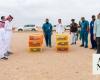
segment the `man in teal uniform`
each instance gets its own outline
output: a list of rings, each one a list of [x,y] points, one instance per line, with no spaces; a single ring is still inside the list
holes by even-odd
[[[46,19],[46,21],[43,25],[42,28],[43,30],[46,43],[47,48],[48,47],[51,47],[51,40],[52,30],[52,26],[49,22],[49,19]]]
[[[89,27],[89,22],[86,20],[85,19],[83,16],[81,19],[82,20],[81,25],[81,29],[82,41],[81,47],[89,48],[88,47],[88,39]]]

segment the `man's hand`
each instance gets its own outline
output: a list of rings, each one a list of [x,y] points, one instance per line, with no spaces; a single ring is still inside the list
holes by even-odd
[[[94,34],[94,40],[96,40],[96,34]]]
[[[90,30],[88,26],[87,29],[88,34]]]

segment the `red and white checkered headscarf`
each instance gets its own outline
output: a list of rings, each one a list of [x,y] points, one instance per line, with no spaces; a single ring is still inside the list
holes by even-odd
[[[12,19],[14,18],[10,15],[5,19],[10,20],[8,19]]]

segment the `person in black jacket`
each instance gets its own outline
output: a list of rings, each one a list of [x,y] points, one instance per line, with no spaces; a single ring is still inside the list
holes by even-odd
[[[74,44],[76,44],[77,37],[78,25],[79,24],[75,23],[75,19],[70,20],[73,22],[70,24],[70,30],[71,38],[71,42],[72,46]]]

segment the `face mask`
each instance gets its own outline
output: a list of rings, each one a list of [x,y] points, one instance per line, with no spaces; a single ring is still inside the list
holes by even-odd
[[[47,25],[49,22],[46,22]]]
[[[95,21],[95,19],[92,20]]]
[[[86,20],[81,21],[84,22]]]

